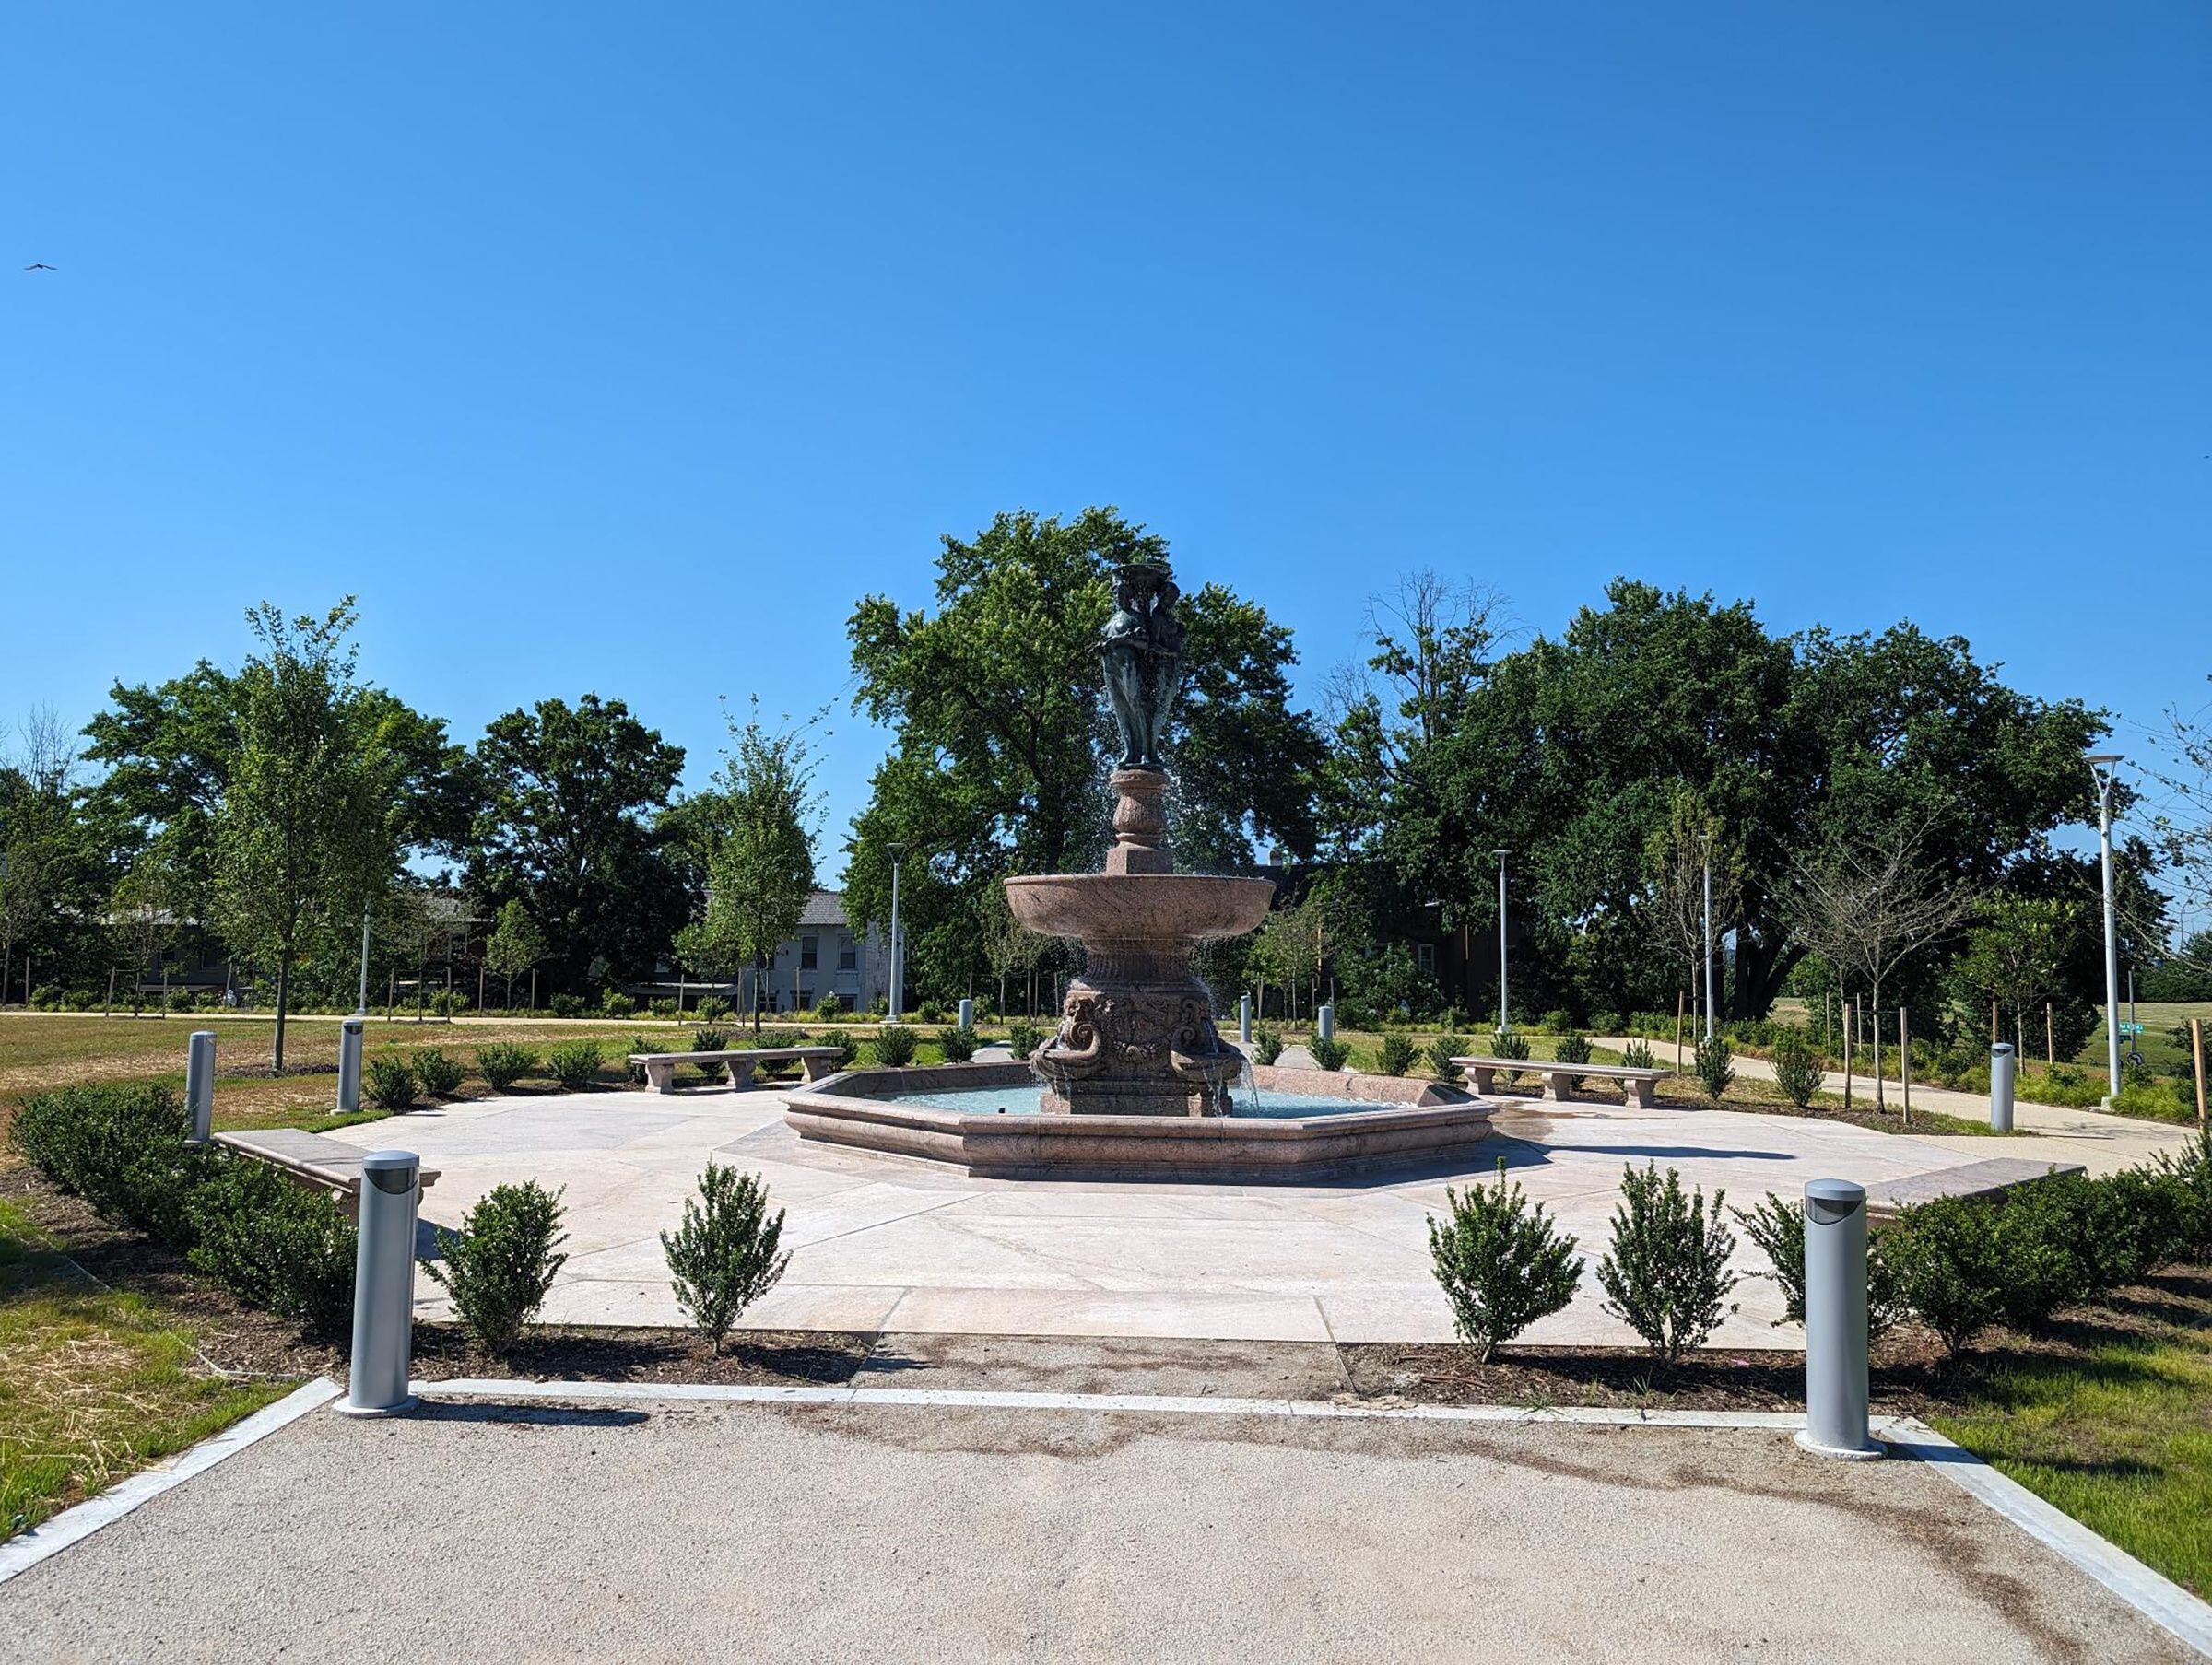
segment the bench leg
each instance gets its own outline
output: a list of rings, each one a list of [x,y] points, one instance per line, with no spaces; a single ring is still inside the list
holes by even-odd
[[[644,1066],[651,1090],[660,1095],[669,1095],[674,1093],[674,1083],[675,1064],[648,1059]]]
[[[1631,1101],[1639,1108],[1652,1108],[1656,1107],[1655,1084],[1649,1081],[1636,1080],[1629,1084]]]
[[[730,1061],[727,1065],[733,1088],[739,1091],[749,1089],[753,1085],[755,1062],[749,1059]]]
[[[1471,1085],[1477,1095],[1487,1096],[1492,1092],[1497,1073],[1494,1069],[1479,1066],[1470,1066],[1468,1072]]]
[[[1542,1096],[1545,1099],[1557,1102],[1567,1102],[1571,1100],[1571,1095],[1565,1089],[1566,1074],[1560,1072],[1546,1071],[1542,1076],[1543,1084]]]

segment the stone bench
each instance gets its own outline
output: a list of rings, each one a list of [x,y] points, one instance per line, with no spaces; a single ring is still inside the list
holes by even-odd
[[[363,1158],[370,1153],[352,1144],[297,1129],[273,1129],[214,1134],[214,1143],[236,1154],[267,1165],[296,1184],[335,1194],[349,1219],[357,1218]],[[418,1187],[425,1191],[439,1178],[439,1171],[426,1167],[418,1169]]]
[[[1647,1108],[1656,1107],[1655,1084],[1668,1073],[1663,1069],[1590,1063],[1570,1064],[1553,1061],[1501,1059],[1487,1057],[1454,1057],[1452,1061],[1465,1072],[1477,1094],[1489,1094],[1499,1073],[1534,1073],[1543,1078],[1543,1097],[1556,1101],[1572,1101],[1573,1096],[1567,1084],[1575,1077],[1595,1077],[1620,1082],[1631,1104]]]
[[[675,1092],[674,1078],[677,1067],[686,1063],[727,1065],[733,1086],[740,1090],[751,1087],[756,1065],[765,1061],[799,1061],[806,1082],[818,1081],[835,1070],[843,1055],[841,1049],[831,1047],[785,1047],[775,1048],[629,1054],[627,1062],[643,1070],[651,1091],[664,1095]]]

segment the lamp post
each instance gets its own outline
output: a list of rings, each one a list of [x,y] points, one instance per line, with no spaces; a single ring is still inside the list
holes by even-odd
[[[1510,1027],[1510,1009],[1508,994],[1508,949],[1506,859],[1510,850],[1500,847],[1492,850],[1499,862],[1499,897],[1500,1000],[1498,1029],[1501,1035]]]
[[[1712,836],[1709,831],[1702,838],[1702,937],[1703,985],[1705,1014],[1704,1038],[1710,1041],[1714,1034],[1714,993],[1712,874],[1711,871]]]
[[[368,1015],[369,965],[371,943],[371,907],[364,905],[357,1014],[364,1017]]]
[[[901,1016],[903,1008],[903,956],[900,925],[900,877],[904,844],[895,843],[889,846],[892,858],[892,881],[890,920],[890,935],[889,1014],[894,1022]]]
[[[2104,1108],[2109,1108],[2121,1089],[2121,1053],[2117,1010],[2118,995],[2116,916],[2112,844],[2112,801],[2120,753],[2091,753],[2083,759],[2090,768],[2099,796],[2108,1043],[2108,1094]]]

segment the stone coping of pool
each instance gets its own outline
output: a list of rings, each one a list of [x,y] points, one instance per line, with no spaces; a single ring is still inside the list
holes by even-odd
[[[980,1114],[898,1100],[900,1095],[1031,1085],[1027,1062],[856,1070],[786,1093],[785,1123],[803,1139],[959,1167],[976,1177],[1037,1179],[1262,1182],[1321,1178],[1391,1165],[1425,1161],[1479,1143],[1488,1133],[1493,1104],[1435,1082],[1254,1065],[1255,1086],[1371,1103],[1375,1108],[1310,1117],[1161,1117],[1064,1114]]]

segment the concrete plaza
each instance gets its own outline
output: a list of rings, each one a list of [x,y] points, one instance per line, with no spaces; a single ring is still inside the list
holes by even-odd
[[[1741,1206],[1826,1176],[1880,1185],[1994,1157],[2112,1167],[2112,1125],[2002,1140],[1888,1135],[1830,1120],[1715,1111],[1512,1105],[1465,1166],[1287,1187],[979,1180],[945,1167],[804,1143],[784,1128],[777,1092],[702,1088],[666,1096],[637,1092],[518,1096],[420,1111],[337,1133],[358,1146],[414,1148],[443,1176],[427,1197],[426,1214],[450,1225],[491,1185],[531,1178],[565,1189],[569,1259],[542,1314],[547,1321],[622,1325],[680,1324],[659,1242],[711,1159],[758,1171],[788,1215],[785,1240],[795,1251],[783,1284],[746,1315],[748,1328],[900,1332],[1361,1343],[1449,1340],[1449,1315],[1430,1272],[1425,1221],[1444,1207],[1446,1187],[1490,1177],[1498,1159],[1581,1240],[1588,1266],[1577,1303],[1526,1332],[1530,1343],[1634,1343],[1633,1335],[1604,1313],[1594,1279],[1625,1164],[1653,1160]],[[1717,1341],[1742,1348],[1795,1346],[1774,1284],[1747,1281]],[[2126,1132],[2129,1155],[2140,1140],[2180,1139],[2180,1129]],[[442,1311],[441,1292],[421,1280],[422,1310]],[[1764,1271],[1763,1256],[1739,1242],[1742,1270]]]

